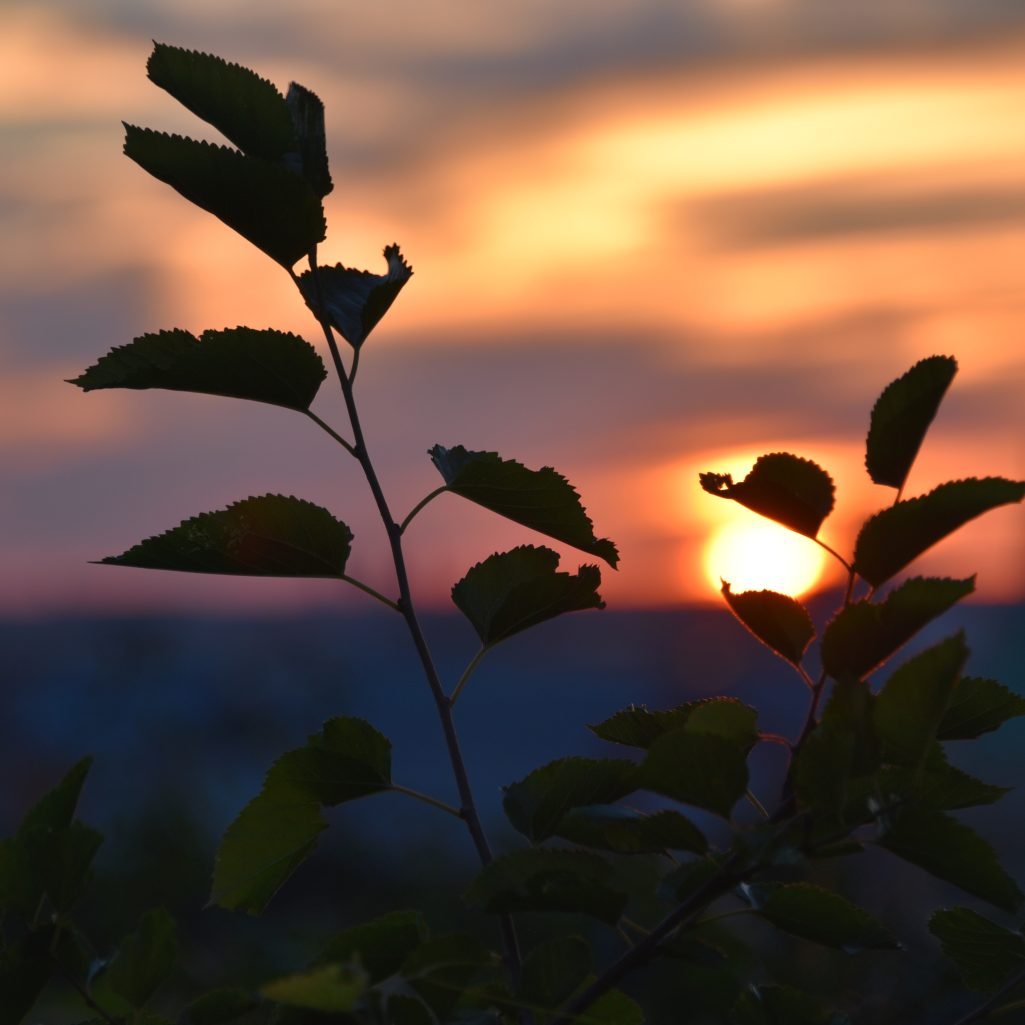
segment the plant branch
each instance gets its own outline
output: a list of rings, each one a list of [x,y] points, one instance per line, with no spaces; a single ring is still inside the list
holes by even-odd
[[[999,1010],[997,1005],[1016,988],[1025,982],[1025,968],[1016,973],[993,994],[975,1009],[957,1020],[953,1025],[965,1025],[984,1020],[993,1011]]]
[[[79,982],[57,957],[55,953],[51,950],[50,958],[62,977],[73,987],[83,1002],[91,1011],[99,1016],[108,1025],[121,1025],[121,1023],[96,1002],[85,987]]]
[[[816,537],[811,539],[828,553],[840,562],[840,563],[849,574],[853,574],[852,566],[837,552],[831,547]]]
[[[489,649],[485,646],[482,646],[467,665],[460,677],[448,700],[450,705],[454,706],[461,692],[469,680],[475,670]]]
[[[455,807],[421,792],[401,785],[394,782],[390,784],[390,789],[396,792],[400,793],[437,808],[461,819],[463,817],[461,811]]]
[[[343,573],[341,579],[346,582],[369,595],[395,611],[401,611],[399,604],[385,596],[368,585]]]
[[[434,499],[448,490],[447,485],[438,488],[431,492],[420,501],[417,504],[404,519],[399,526],[399,532],[403,534],[416,515]]]
[[[311,410],[307,409],[304,414],[347,450],[351,455],[355,456],[355,450],[352,445],[332,428],[328,424],[315,414]]]

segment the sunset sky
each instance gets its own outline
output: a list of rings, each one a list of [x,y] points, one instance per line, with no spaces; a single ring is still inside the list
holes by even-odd
[[[726,523],[755,516],[700,491],[698,471],[745,473],[759,453],[784,450],[815,459],[834,474],[839,501],[822,537],[849,555],[860,519],[893,497],[870,483],[861,463],[869,410],[881,387],[923,356],[954,354],[962,367],[909,480],[909,495],[966,475],[1025,475],[1025,27],[1021,0],[897,0],[852,4],[843,0],[565,0],[561,1],[397,0],[393,3],[122,0],[8,3],[0,6],[0,213],[5,243],[0,255],[0,612],[16,615],[53,610],[282,609],[366,598],[332,583],[204,578],[89,565],[191,515],[258,493],[291,493],[327,506],[355,530],[352,573],[391,593],[385,545],[356,464],[301,416],[268,406],[171,392],[81,392],[65,383],[111,347],[160,328],[272,327],[299,332],[319,346],[317,329],[281,267],[122,156],[122,121],[212,139],[217,136],[144,77],[152,39],[215,53],[253,68],[283,89],[294,78],[325,100],[335,191],[327,198],[328,236],[320,260],[383,271],[382,247],[398,241],[416,274],[363,350],[358,388],[370,445],[399,516],[441,482],[425,453],[435,443],[494,450],[532,466],[554,465],[578,487],[598,532],[620,544],[620,572],[606,571],[602,592],[615,608],[716,600],[703,552]],[[467,567],[500,547],[545,540],[447,495],[427,508],[407,534],[416,592],[439,606]],[[1001,602],[1025,599],[1025,513],[1019,505],[991,513],[916,565],[916,570],[978,576],[979,598]],[[313,408],[345,434],[342,405],[329,380]],[[557,545],[571,569],[581,556]]]

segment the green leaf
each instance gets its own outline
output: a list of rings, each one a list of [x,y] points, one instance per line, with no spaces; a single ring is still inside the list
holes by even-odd
[[[67,827],[71,824],[80,796],[83,785],[92,763],[92,757],[87,757],[78,761],[69,771],[58,785],[44,796],[26,815],[19,829],[19,835],[24,836],[33,831],[40,829],[54,831]]]
[[[573,1021],[573,1025],[644,1025],[645,1016],[641,1008],[635,1001],[619,990],[609,990],[593,1003]]]
[[[868,949],[899,949],[900,945],[889,930],[875,918],[837,893],[809,883],[779,884],[761,884],[745,887],[744,892],[759,914],[778,928],[793,935],[827,946],[853,953]]]
[[[52,962],[49,950],[53,935],[52,925],[25,934],[18,942],[0,946],[0,1025],[20,1025],[31,1010],[50,977]]]
[[[993,803],[1007,794],[1010,789],[985,783],[950,765],[940,744],[934,742],[923,764],[918,770],[895,766],[885,767],[865,794],[866,798],[882,794],[886,803],[893,797],[911,798],[925,806],[942,810],[954,810]]]
[[[702,854],[707,850],[707,841],[697,826],[678,812],[667,809],[648,815],[616,806],[596,805],[574,809],[561,819],[557,831],[557,835],[579,845],[622,854],[659,853],[669,850],[684,850]]]
[[[285,98],[294,131],[298,141],[300,170],[303,176],[317,195],[323,197],[332,191],[333,185],[330,175],[326,147],[324,105],[316,94],[299,84],[292,81]]]
[[[588,726],[599,738],[634,747],[647,748],[659,737],[678,729],[717,735],[748,749],[757,741],[756,710],[733,698],[719,697],[690,702],[668,710],[650,711],[645,707],[632,705],[600,723]]]
[[[669,902],[682,903],[717,877],[722,869],[712,858],[702,858],[687,862],[683,862],[664,876],[659,885],[659,890]]]
[[[117,1014],[126,1014],[145,1005],[170,973],[178,954],[178,945],[175,922],[164,909],[154,909],[144,914],[136,931],[125,938],[112,959],[93,986],[93,994],[103,1006]]]
[[[807,610],[797,601],[789,596],[766,590],[732,593],[729,582],[723,581],[722,594],[733,613],[754,636],[781,657],[795,666],[799,665],[808,646],[815,635],[815,630]]]
[[[597,566],[582,566],[575,575],[557,571],[560,556],[550,548],[521,546],[507,552],[495,554],[472,567],[452,589],[452,600],[470,621],[485,647],[489,647],[517,633],[565,613],[606,607],[597,590],[600,585],[600,572]]]
[[[320,506],[291,496],[265,495],[245,499],[218,511],[198,515],[159,535],[148,538],[121,554],[99,560],[105,564],[193,572],[253,576],[343,578],[353,536],[348,527]]]
[[[215,216],[287,269],[325,239],[326,225],[320,200],[304,179],[278,164],[224,147],[126,124],[125,154],[156,178],[169,185],[191,202]]]
[[[209,992],[190,1003],[182,1015],[181,1025],[221,1025],[235,1020],[259,1006],[259,1000],[246,990],[226,988]]]
[[[1025,482],[1016,482],[1002,478],[991,477],[982,479],[969,479],[942,484],[926,495],[897,503],[870,518],[862,527],[856,543],[854,570],[872,585],[878,587],[903,569],[922,553],[969,521],[989,510],[1007,504],[1021,502],[1025,495]]]
[[[299,336],[278,331],[240,327],[220,331],[206,330],[199,338],[180,329],[142,335],[128,345],[116,347],[77,378],[69,381],[87,391],[111,388],[149,389],[156,388],[209,394],[260,401],[303,412],[307,411],[328,372],[316,350]]]
[[[589,944],[580,936],[570,935],[551,938],[535,946],[523,961],[520,995],[522,1000],[535,1009],[554,1009],[559,1007],[581,986],[591,970],[592,957]]]
[[[358,957],[360,963],[365,970],[371,983],[376,983],[399,970],[404,960],[428,938],[428,929],[422,914],[417,911],[396,911],[347,929],[331,939],[318,958],[318,962],[346,962]]]
[[[922,652],[899,667],[889,679],[878,695],[874,704],[876,734],[879,739],[884,759],[897,764],[915,767],[921,766],[934,743],[937,731],[968,655],[963,633],[959,633]]]
[[[900,809],[879,839],[880,845],[936,877],[946,881],[1005,910],[1017,911],[1024,897],[1017,885],[1001,867],[992,848],[970,828],[940,811],[911,806]]]
[[[399,973],[421,1000],[425,1002],[439,1021],[448,1021],[456,1005],[475,977],[494,966],[498,959],[474,937],[463,935],[448,935],[429,938],[405,958]]]
[[[699,477],[702,488],[710,494],[735,501],[756,512],[810,538],[815,538],[823,521],[832,510],[834,503],[834,486],[829,474],[815,463],[788,453],[773,453],[759,458],[744,480],[734,484],[731,474],[703,473]]]
[[[147,63],[148,77],[200,118],[212,125],[247,155],[277,160],[298,147],[286,100],[274,85],[249,69],[214,56],[156,42]]]
[[[748,781],[745,748],[721,736],[707,733],[690,732],[685,728],[665,734],[652,743],[639,770],[637,783],[644,788],[685,803],[728,817],[733,806],[744,794]]]
[[[953,357],[933,356],[917,362],[907,373],[890,383],[881,394],[872,411],[866,447],[866,468],[875,483],[902,489],[924,437],[957,370],[957,362]]]
[[[363,720],[339,716],[326,722],[320,734],[311,735],[306,746],[284,753],[268,771],[261,793],[245,807],[223,836],[215,864],[211,902],[227,909],[259,913],[280,887],[311,852],[326,824],[320,811],[322,805],[331,806],[387,789],[390,785],[390,745],[386,738]]]
[[[975,576],[962,580],[931,578],[911,578],[892,591],[882,603],[862,601],[851,604],[840,611],[828,625],[823,635],[822,652],[823,665],[827,673],[835,679],[846,677],[864,678],[881,665],[927,624],[974,590]]]
[[[33,863],[34,869],[55,910],[67,913],[78,900],[91,877],[91,864],[103,840],[102,834],[78,821],[56,831],[37,831],[24,838],[25,847]]]
[[[1025,936],[1002,927],[965,906],[939,910],[930,918],[929,929],[940,941],[944,954],[955,963],[967,987],[975,991],[990,992],[998,990],[1011,976],[1025,968]]]
[[[732,1021],[738,1025],[851,1025],[849,1017],[823,1009],[814,998],[803,992],[792,987],[772,984],[753,987],[742,995],[733,1009]]]
[[[617,888],[617,874],[608,863],[596,855],[587,852],[543,848],[531,848],[513,852],[498,858],[483,869],[468,889],[466,898],[470,904],[492,913],[510,913],[524,911],[556,911],[582,913],[611,924],[618,922],[628,896]]]
[[[403,257],[396,243],[386,247],[383,252],[387,263],[387,272],[382,275],[346,267],[339,263],[332,267],[318,267],[316,279],[310,270],[300,275],[298,283],[305,301],[319,321],[326,316],[329,322],[355,349],[359,349],[370,333],[387,312],[413,272]]]
[[[562,819],[572,809],[590,805],[611,803],[635,791],[637,766],[633,761],[571,757],[554,761],[536,770],[520,781],[504,788],[503,807],[512,825],[535,844],[556,834]]]
[[[996,681],[984,678],[960,677],[937,732],[937,737],[941,740],[971,739],[996,729],[1009,719],[1025,715],[1025,698],[1011,691]]]
[[[507,518],[602,559],[615,568],[619,558],[616,547],[609,539],[596,539],[592,523],[572,485],[551,467],[532,470],[513,460],[503,459],[494,452],[470,451],[460,445],[447,449],[437,444],[428,453],[444,479],[448,490]]]
[[[348,1012],[355,1009],[367,986],[365,974],[360,968],[350,965],[329,964],[275,980],[261,987],[260,992],[266,998],[276,1003],[322,1012]]]

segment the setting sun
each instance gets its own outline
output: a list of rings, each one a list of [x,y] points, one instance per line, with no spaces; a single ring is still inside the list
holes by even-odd
[[[738,521],[725,524],[713,533],[704,550],[703,565],[708,580],[717,591],[725,580],[737,591],[768,589],[796,597],[812,589],[822,576],[826,554],[809,539],[769,522],[750,522]]]

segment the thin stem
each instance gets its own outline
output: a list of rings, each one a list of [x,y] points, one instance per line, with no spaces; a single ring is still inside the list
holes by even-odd
[[[306,410],[304,414],[342,446],[352,455],[355,456],[355,450],[352,445],[333,429],[324,421],[310,410]]]
[[[119,1022],[94,1000],[88,991],[61,962],[51,950],[50,958],[62,977],[73,987],[85,1005],[109,1025],[119,1025]]]
[[[789,751],[792,745],[788,739],[781,735],[774,733],[761,731],[758,735],[758,739],[763,742],[774,743],[784,747]]]
[[[814,692],[815,687],[815,683],[802,665],[796,665],[795,668],[802,680],[810,690]]]
[[[755,914],[755,910],[750,907],[743,907],[722,912],[703,918],[699,919],[695,922],[695,926],[702,926],[717,922],[734,917]]]
[[[448,490],[448,486],[441,486],[430,493],[417,504],[404,519],[399,527],[400,534],[404,533],[407,528],[416,515],[434,499]]]
[[[395,611],[401,611],[400,607],[398,603],[388,598],[368,585],[357,579],[344,574],[342,574],[341,579],[379,601]]]
[[[983,1020],[993,1011],[999,1010],[997,1005],[1016,988],[1025,982],[1025,968],[1014,975],[998,990],[972,1011],[958,1020],[954,1025],[970,1025],[975,1022]]]
[[[811,539],[828,553],[838,560],[848,573],[852,574],[853,570],[850,564],[837,552],[817,537]]]
[[[764,805],[759,800],[755,794],[749,789],[747,789],[744,796],[751,805],[756,809],[763,819],[768,820],[770,816]]]
[[[461,819],[463,817],[461,811],[455,807],[421,792],[401,785],[394,782],[390,784],[390,789],[396,792],[400,793],[437,808]]]
[[[451,707],[454,706],[461,692],[488,650],[484,645],[477,652],[465,668],[458,681],[448,700]]]
[[[354,384],[358,368],[361,348],[359,347],[354,347],[354,352],[350,367],[348,379],[351,387]]]

